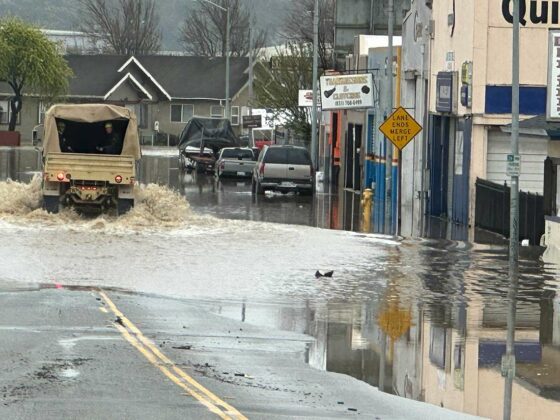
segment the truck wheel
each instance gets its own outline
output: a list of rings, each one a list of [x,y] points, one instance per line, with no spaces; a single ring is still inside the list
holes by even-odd
[[[43,196],[43,209],[52,214],[58,214],[59,212],[60,201],[59,200],[59,196]]]
[[[120,216],[125,214],[131,210],[134,206],[134,200],[132,199],[121,199],[119,198],[117,202],[117,216]]]

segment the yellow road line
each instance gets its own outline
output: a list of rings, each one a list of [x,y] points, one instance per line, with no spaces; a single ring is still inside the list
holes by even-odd
[[[121,319],[123,325],[115,324],[116,328],[120,331],[124,338],[139,351],[142,355],[162,372],[166,376],[190,395],[195,398],[212,412],[225,419],[247,420],[247,418],[231,405],[222,400],[195,380],[181,369],[158,349],[154,343],[146,337],[143,334],[116,306],[103,290],[98,292],[114,314]]]

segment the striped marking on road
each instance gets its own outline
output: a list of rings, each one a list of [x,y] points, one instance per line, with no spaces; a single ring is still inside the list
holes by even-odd
[[[98,291],[99,294],[113,313],[122,320],[122,325],[118,323],[114,323],[115,326],[127,341],[135,348],[152,364],[174,383],[196,399],[210,411],[223,419],[247,420],[247,418],[231,405],[222,400],[186,373],[181,369],[158,349],[155,344],[144,335],[116,306],[104,291]]]

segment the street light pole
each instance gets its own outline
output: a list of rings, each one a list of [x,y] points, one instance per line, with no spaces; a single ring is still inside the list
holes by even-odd
[[[230,94],[230,29],[230,8],[224,7],[209,0],[201,0],[216,7],[222,11],[226,12],[226,41],[225,56],[226,60],[225,89],[225,116],[227,119],[231,119]]]
[[[506,352],[502,360],[502,374],[505,378],[503,416],[504,420],[509,420],[511,416],[512,392],[513,380],[515,376],[515,351],[514,347],[516,315],[516,303],[518,279],[519,239],[519,174],[512,170],[511,176],[510,197],[510,227],[509,250],[509,279],[507,331]],[[519,154],[519,73],[520,62],[519,58],[520,18],[519,0],[513,0],[513,28],[512,63],[512,117],[511,150],[514,160]]]
[[[318,163],[317,154],[318,144],[317,121],[317,108],[318,102],[317,93],[318,63],[318,38],[319,16],[319,0],[315,0],[314,6],[313,25],[313,57],[312,88],[313,94],[312,117],[312,127],[311,150],[312,161],[315,169],[317,169]]]

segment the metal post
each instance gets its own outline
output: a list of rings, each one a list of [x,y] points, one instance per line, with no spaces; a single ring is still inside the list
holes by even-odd
[[[515,353],[514,348],[516,313],[516,298],[518,278],[519,238],[519,176],[514,173],[511,177],[510,200],[510,230],[509,253],[509,274],[510,286],[508,294],[508,307],[506,353],[502,359],[502,374],[505,378],[503,416],[504,420],[511,419],[512,391],[513,380],[515,376]],[[513,0],[513,34],[512,57],[512,122],[511,145],[511,153],[515,156],[519,154],[519,40],[520,32],[519,23],[520,17],[519,0]]]
[[[393,44],[394,22],[394,0],[389,0],[387,9],[388,13],[388,42],[387,67],[389,79],[388,80],[388,105],[387,116],[391,115],[393,111],[393,101],[394,97],[393,86]],[[385,169],[386,184],[385,195],[385,233],[392,233],[392,194],[395,192],[392,191],[392,143],[387,141]]]
[[[312,118],[312,122],[311,155],[314,168],[317,169],[317,152],[318,144],[317,121],[317,110],[318,100],[317,96],[318,62],[318,37],[319,15],[319,0],[315,0],[313,19],[313,32],[314,36],[313,41],[313,64],[312,85],[313,95]]]
[[[387,338],[385,333],[381,331],[381,346],[380,353],[379,376],[379,380],[378,389],[383,392],[385,392],[385,372],[386,356],[386,352]]]
[[[226,16],[227,14],[226,21],[226,85],[225,90],[226,100],[225,115],[228,120],[232,119],[231,118],[230,97],[230,9],[229,6],[226,10]]]

